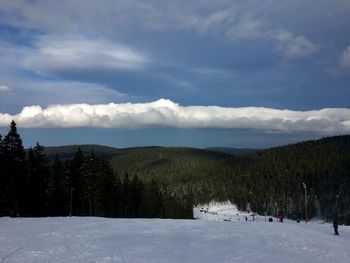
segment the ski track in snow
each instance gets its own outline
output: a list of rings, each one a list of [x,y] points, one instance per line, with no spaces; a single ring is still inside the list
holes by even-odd
[[[0,262],[100,262],[104,263],[111,262],[214,262],[342,262],[349,262],[350,254],[350,227],[344,226],[339,226],[340,236],[334,236],[332,227],[328,224],[308,223],[297,223],[290,221],[269,223],[260,218],[256,221],[231,221],[177,220],[145,219],[113,219],[86,217],[58,218],[30,218],[24,219],[0,218]]]
[[[125,219],[110,219],[89,217],[20,219],[0,218],[0,262],[123,262],[241,262],[348,262],[350,255],[350,227],[340,226],[341,236],[334,236],[330,225],[317,223],[299,224],[288,220],[283,224],[276,222],[270,223],[265,221],[266,217],[258,216],[253,217],[251,213],[245,213],[237,210],[236,206],[227,203],[213,203],[194,208],[194,216],[200,220]]]

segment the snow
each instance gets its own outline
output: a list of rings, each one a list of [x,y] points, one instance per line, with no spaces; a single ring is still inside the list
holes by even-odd
[[[229,211],[224,208],[225,205],[210,205],[208,211],[218,214],[203,213],[195,209],[195,215],[204,215],[208,220],[121,219],[114,219],[87,217],[55,218],[0,218],[0,262],[112,262],[157,262],[161,263],[166,262],[182,263],[187,262],[270,262],[349,262],[350,254],[350,226],[339,226],[340,236],[334,236],[331,224],[307,223],[309,224],[287,221],[283,223],[275,222],[265,222],[263,217],[259,217],[254,221],[245,221],[245,214],[238,211]]]
[[[201,220],[230,221],[235,221],[246,220],[251,221],[260,220],[264,220],[264,221],[268,219],[268,217],[256,215],[255,213],[251,212],[247,212],[239,211],[236,205],[231,203],[230,200],[226,202],[212,202],[208,204],[199,205],[193,209],[194,214],[194,218]],[[274,220],[278,221],[276,218]]]

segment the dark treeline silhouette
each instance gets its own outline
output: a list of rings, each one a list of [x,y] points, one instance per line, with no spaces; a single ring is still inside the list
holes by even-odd
[[[16,124],[12,122],[9,133],[0,138],[0,215],[21,216],[77,216],[136,217],[192,218],[192,205],[209,203],[211,201],[232,201],[242,210],[249,209],[257,213],[277,216],[282,215],[289,218],[311,218],[316,217],[329,221],[350,224],[350,136],[336,136],[237,155],[205,150],[186,148],[177,148],[147,147],[124,149],[108,149],[108,158],[102,158],[92,152],[78,150],[70,151],[69,146],[65,146],[63,158],[51,154],[49,161],[45,156],[43,147],[38,144],[33,148],[25,151],[16,129]]]
[[[137,174],[130,175],[126,172],[119,175],[116,169],[112,169],[108,161],[96,156],[93,152],[85,157],[79,148],[73,158],[61,161],[57,155],[53,160],[46,160],[43,147],[38,144],[26,152],[23,146],[21,138],[17,131],[16,124],[13,120],[7,135],[0,137],[0,216],[27,217],[56,216],[89,216],[161,218],[193,218],[192,205],[188,200],[180,200],[162,190],[155,180],[142,181]]]

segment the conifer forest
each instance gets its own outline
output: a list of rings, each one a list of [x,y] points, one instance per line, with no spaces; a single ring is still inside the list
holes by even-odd
[[[252,150],[248,152],[236,153],[216,149],[199,149],[179,147],[143,147],[119,149],[94,145],[55,147],[43,147],[38,143],[34,148],[25,149],[20,135],[17,130],[16,123],[12,121],[8,133],[0,136],[0,216],[23,217],[66,216],[82,216],[162,218],[193,218],[193,205],[206,204],[212,201],[230,201],[236,204],[240,210],[250,210],[258,214],[276,216],[280,214],[292,219],[301,218],[308,219],[317,218],[329,221],[336,219],[341,223],[350,224],[350,135],[329,137],[263,150]]]

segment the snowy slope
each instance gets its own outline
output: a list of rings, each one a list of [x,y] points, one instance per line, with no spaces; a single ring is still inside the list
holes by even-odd
[[[284,223],[257,221],[215,221],[193,220],[127,219],[113,219],[81,217],[65,218],[16,219],[6,218],[0,218],[0,262],[128,262],[181,262],[269,262],[349,262],[350,256],[350,227],[339,226],[341,236],[333,236],[331,225],[321,224],[299,224],[291,222]]]
[[[264,221],[268,219],[268,217],[260,216],[252,212],[248,213],[249,212],[239,211],[236,205],[231,203],[230,200],[226,202],[212,202],[208,204],[201,205],[194,207],[193,211],[194,215],[194,218],[201,220],[229,221],[236,221],[245,220],[251,221],[260,220],[258,221],[264,220]],[[274,220],[278,220],[275,217]]]

